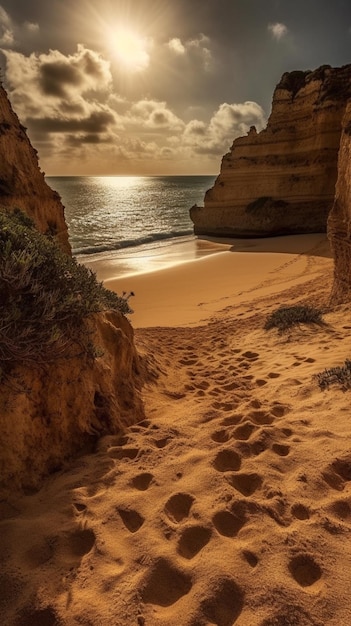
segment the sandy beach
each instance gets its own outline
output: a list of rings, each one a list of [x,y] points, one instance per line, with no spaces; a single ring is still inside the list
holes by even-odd
[[[350,392],[333,383],[322,391],[315,376],[323,370],[342,365],[349,355],[349,306],[343,305],[333,309],[329,301],[334,267],[325,235],[265,239],[223,243],[209,254],[156,271],[117,278],[112,264],[93,268],[111,290],[134,292],[132,318],[138,351],[151,376],[143,391],[146,419],[118,434],[101,439],[95,454],[80,457],[47,479],[39,492],[0,503],[0,553],[2,562],[0,604],[2,623],[8,626],[345,626],[351,623],[351,559],[348,547],[351,530]],[[268,315],[280,306],[307,303],[325,310],[322,325],[300,325],[283,333],[263,328]],[[207,248],[220,245],[206,241]]]

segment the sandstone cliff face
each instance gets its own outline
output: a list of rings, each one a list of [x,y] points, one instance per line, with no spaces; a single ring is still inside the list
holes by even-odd
[[[24,128],[20,123],[17,116],[13,111],[4,89],[0,86],[0,207],[19,208],[33,220],[40,232],[54,235],[62,249],[69,253],[71,249],[68,241],[68,232],[64,217],[64,208],[58,194],[49,187],[45,181],[44,174],[40,171],[36,152],[31,145]]]
[[[343,121],[343,130],[341,138],[338,163],[338,176],[337,180],[334,204],[328,219],[328,234],[334,258],[334,279],[332,295],[332,301],[334,304],[351,299],[351,101],[346,109]]]
[[[65,460],[81,450],[90,448],[99,436],[109,433],[117,433],[125,426],[143,419],[144,413],[140,390],[142,383],[139,359],[134,343],[133,330],[128,320],[118,311],[109,311],[89,317],[86,322],[91,341],[101,355],[95,359],[89,358],[78,345],[75,358],[63,358],[40,368],[19,367],[9,379],[2,380],[2,370],[0,361],[0,501],[10,491],[21,489],[35,489],[39,487],[44,476],[63,465]],[[36,154],[10,105],[5,92],[0,87],[0,207],[19,208],[33,219],[39,231],[52,234],[65,252],[70,252],[63,208],[57,193],[51,190],[40,171]]]
[[[62,466],[65,460],[81,450],[90,450],[98,437],[110,433],[117,433],[125,426],[142,420],[144,415],[140,392],[142,378],[139,367],[139,358],[133,343],[133,330],[127,319],[118,312],[109,312],[92,317],[89,325],[93,331],[92,340],[103,356],[92,362],[81,356],[76,358],[58,361],[46,369],[38,370],[18,369],[15,377],[1,387],[0,402],[1,421],[0,438],[0,499],[16,489],[32,490],[39,487],[44,476]]]
[[[204,207],[193,207],[190,212],[196,234],[224,236],[264,236],[325,231],[328,213],[333,204],[337,171],[337,162],[342,122],[348,100],[351,95],[351,64],[340,68],[322,67],[313,72],[293,72],[284,74],[274,93],[271,113],[266,129],[257,134],[255,128],[251,128],[247,136],[235,140],[229,153],[223,157],[220,174],[213,187],[205,195]]]

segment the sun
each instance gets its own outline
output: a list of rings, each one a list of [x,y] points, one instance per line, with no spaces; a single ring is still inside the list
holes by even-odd
[[[121,69],[130,72],[138,72],[144,70],[148,67],[150,59],[149,51],[150,47],[150,42],[135,31],[127,27],[118,27],[112,31],[112,28],[109,32],[108,40],[112,55],[116,58],[120,65]]]

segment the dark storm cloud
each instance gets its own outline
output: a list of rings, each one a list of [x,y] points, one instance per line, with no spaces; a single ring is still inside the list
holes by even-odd
[[[103,144],[112,143],[113,139],[109,137],[103,136],[98,134],[90,133],[92,134],[78,135],[69,135],[66,139],[67,144],[73,147],[78,147],[84,144]]]
[[[65,86],[70,85],[79,86],[82,82],[82,77],[80,72],[76,68],[65,62],[44,63],[40,67],[40,84],[44,93],[58,97],[65,97]]]
[[[43,118],[27,118],[28,127],[34,131],[39,131],[49,133],[86,132],[86,133],[93,134],[105,132],[115,121],[113,114],[107,111],[98,111],[92,113],[89,117],[81,119],[69,119],[51,118],[47,117]]]

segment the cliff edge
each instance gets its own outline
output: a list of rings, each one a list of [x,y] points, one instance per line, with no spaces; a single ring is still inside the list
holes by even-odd
[[[338,161],[338,176],[336,186],[334,203],[328,219],[328,235],[334,259],[334,279],[332,293],[332,301],[334,305],[351,299],[351,102],[349,102],[346,108],[343,120],[339,154]]]
[[[123,427],[142,420],[144,412],[140,391],[143,381],[140,359],[135,347],[133,329],[125,315],[131,312],[126,299],[105,289],[91,272],[71,257],[63,206],[57,193],[51,190],[39,169],[37,156],[9,102],[5,91],[0,87],[0,389],[0,501],[13,491],[38,489],[47,474],[62,467],[71,456],[85,450],[91,450],[100,436],[121,431]]]
[[[337,165],[343,117],[351,92],[351,64],[338,68],[323,66],[314,71],[296,71],[284,74],[274,92],[271,114],[266,128],[258,134],[253,126],[247,136],[235,140],[229,153],[223,156],[220,173],[213,187],[205,193],[204,207],[192,207],[190,212],[195,234],[218,236],[253,237],[319,232],[326,232],[327,215],[333,206],[337,173]]]
[[[44,176],[39,167],[37,153],[32,146],[27,135],[26,130],[21,124],[9,101],[5,90],[0,85],[0,207],[5,207],[11,210],[17,208],[26,213],[34,222],[40,233],[52,235],[64,251],[70,254],[71,250],[68,238],[68,231],[64,216],[64,209],[58,193],[50,188],[46,182]]]

